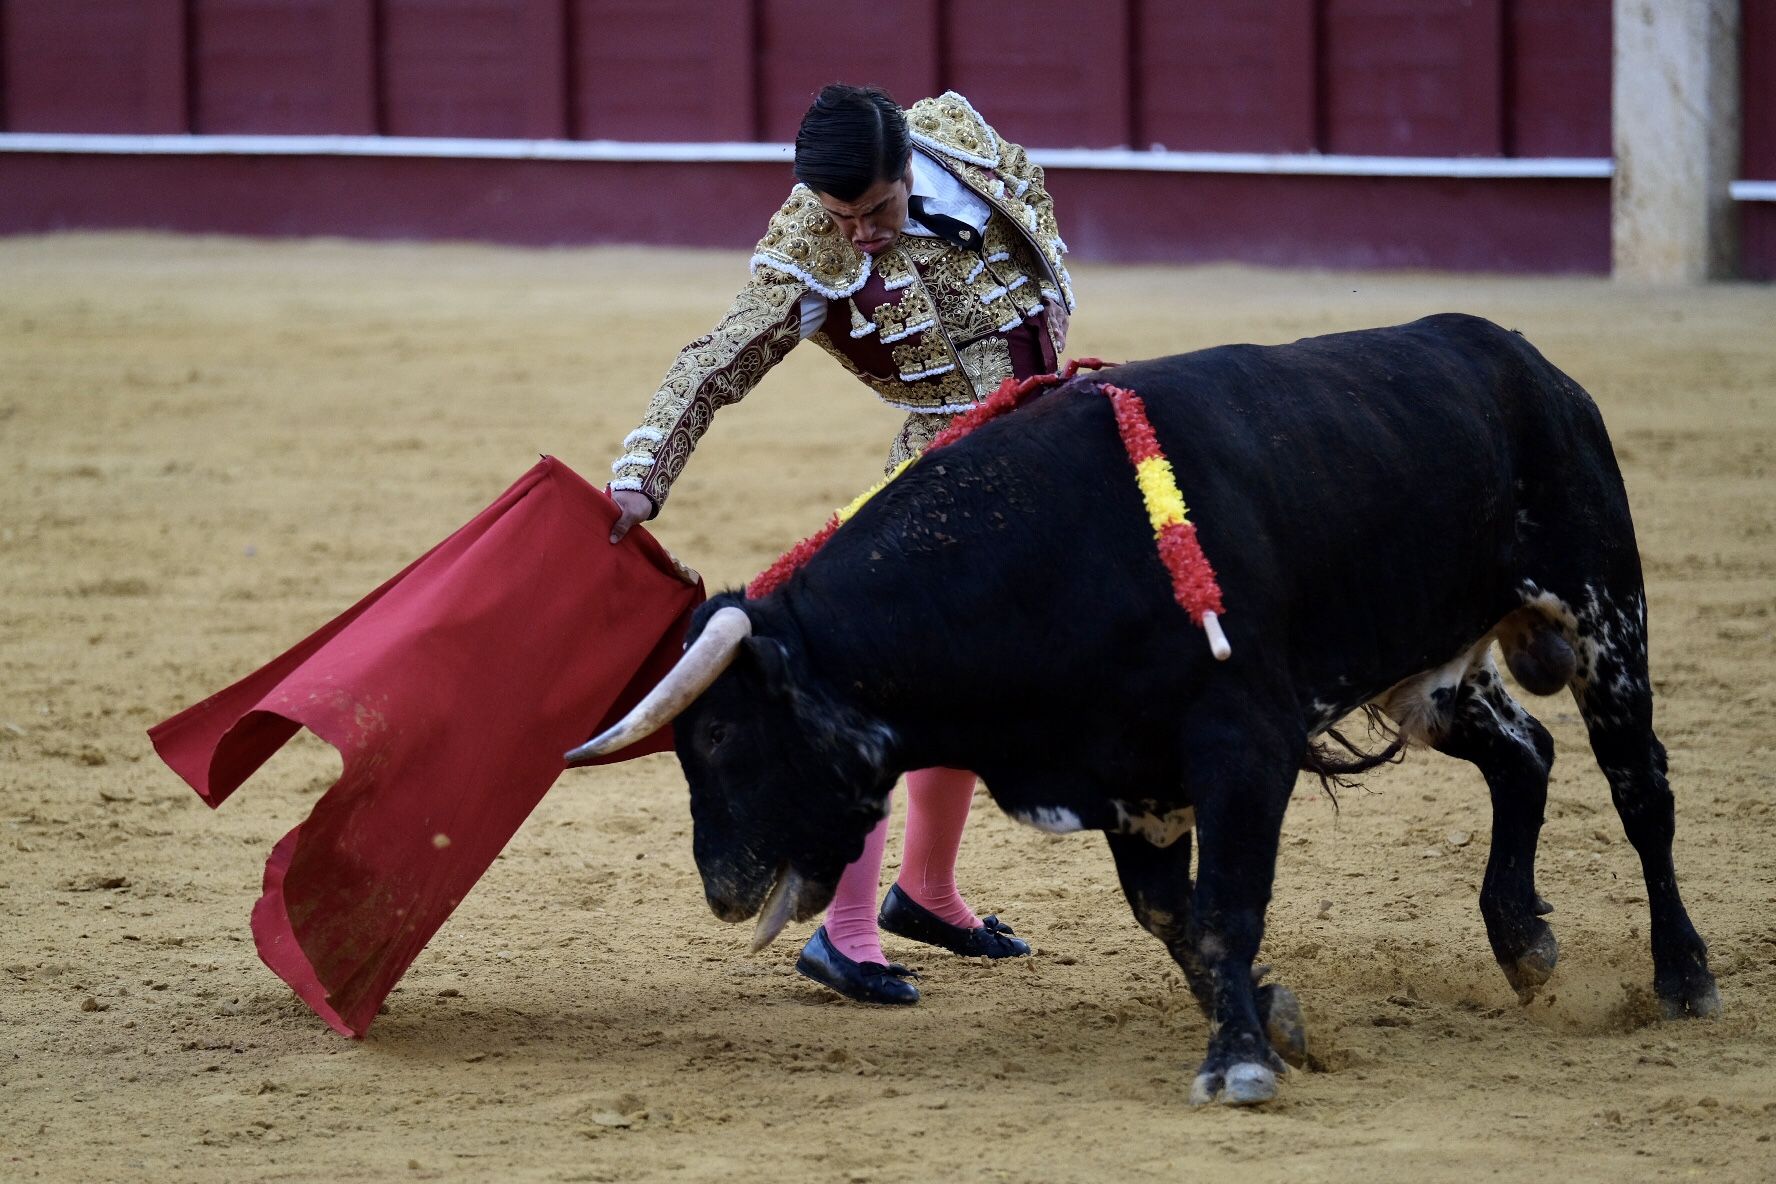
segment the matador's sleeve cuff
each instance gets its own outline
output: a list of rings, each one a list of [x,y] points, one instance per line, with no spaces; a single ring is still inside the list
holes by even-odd
[[[683,348],[649,405],[644,421],[624,439],[622,453],[613,464],[610,490],[634,490],[650,498],[657,515],[697,443],[710,426],[716,409],[738,401],[801,340],[802,316],[799,299],[807,287],[781,274],[760,269],[713,331]]]

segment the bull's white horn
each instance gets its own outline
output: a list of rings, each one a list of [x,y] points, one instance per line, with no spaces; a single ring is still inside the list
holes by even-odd
[[[1231,647],[1222,628],[1219,623],[1217,614],[1211,611],[1205,611],[1202,615],[1202,626],[1207,635],[1212,653],[1217,661],[1227,661],[1231,655]]]
[[[780,871],[775,883],[760,912],[749,952],[756,954],[768,946],[781,932],[790,920],[803,883],[802,877],[787,863]]]
[[[713,614],[700,635],[663,679],[619,722],[588,742],[564,754],[568,768],[589,763],[592,759],[618,750],[646,736],[674,719],[732,663],[742,642],[751,634],[751,622],[743,609],[727,605]]]

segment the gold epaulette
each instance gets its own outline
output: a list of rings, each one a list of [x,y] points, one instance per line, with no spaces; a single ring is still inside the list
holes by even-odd
[[[994,131],[963,96],[953,91],[946,91],[942,95],[917,101],[906,112],[911,138],[921,145],[956,159],[990,169],[998,169],[1000,162],[1000,140]]]
[[[798,183],[769,223],[767,231],[756,247],[749,266],[756,272],[761,266],[787,274],[828,299],[842,299],[860,290],[871,275],[871,257],[857,250],[840,232],[812,190]]]

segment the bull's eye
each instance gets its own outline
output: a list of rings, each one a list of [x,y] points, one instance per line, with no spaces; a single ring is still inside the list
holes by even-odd
[[[705,733],[705,748],[712,750],[718,748],[727,740],[730,731],[725,723],[715,721],[706,726]]]

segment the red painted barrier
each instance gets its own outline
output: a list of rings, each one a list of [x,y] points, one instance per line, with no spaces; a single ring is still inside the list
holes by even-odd
[[[1742,46],[1741,80],[1744,87],[1743,120],[1743,153],[1740,176],[1747,179],[1776,181],[1776,0],[1741,0]],[[1748,278],[1776,280],[1776,202],[1741,202],[1740,244],[1742,273]]]
[[[119,228],[276,235],[348,234],[368,238],[469,238],[530,245],[619,242],[728,248],[740,253],[753,243],[792,182],[783,164],[606,163],[355,157],[201,157],[15,154],[0,173],[0,231]],[[1602,272],[1608,267],[1608,182],[1593,180],[1245,176],[1056,170],[1049,177],[1078,257],[1103,260],[1177,262],[1232,260],[1280,266],[1386,266],[1499,271]]]
[[[905,100],[953,86],[1009,136],[1031,146],[1442,156],[1608,156],[1611,0],[1134,0],[1088,5],[1061,0],[961,4],[927,0],[851,6],[796,0],[0,0],[0,130],[45,132],[335,134],[709,142],[789,139],[817,87],[837,79],[880,83]],[[699,217],[711,185],[751,188],[755,166],[642,166],[262,161],[258,169],[197,157],[150,161],[109,158],[57,163],[0,154],[0,231],[95,223],[273,231],[299,224],[330,233],[448,233],[517,241],[606,241]],[[1085,173],[1067,175],[1069,239],[1083,255],[1250,258],[1311,264],[1365,256],[1457,266],[1605,269],[1608,209],[1599,182],[1484,180],[1445,183]],[[1776,0],[1744,0],[1745,176],[1776,177]],[[322,177],[330,171],[341,185],[356,177],[419,209],[379,210],[343,202],[335,226],[285,212],[279,194],[256,192],[248,177]],[[1081,214],[1137,192],[1175,218],[1194,210],[1200,224],[1184,249],[1143,220],[1110,218],[1089,234],[1074,230]],[[1321,240],[1297,233],[1328,195],[1379,186],[1391,206]],[[1443,248],[1401,230],[1454,208],[1445,195],[1468,191],[1468,206],[1521,219],[1518,227],[1457,227]],[[572,210],[567,176],[597,194],[640,174],[659,179],[646,218],[589,201]],[[450,185],[504,173],[503,197],[454,208],[410,178],[433,174]],[[1776,272],[1762,227],[1768,203],[1742,203],[1748,272]],[[717,218],[694,237],[742,247],[761,216],[755,207],[731,234]],[[55,205],[29,187],[79,175],[96,188]],[[179,188],[242,196],[249,209],[205,209]],[[1238,216],[1239,200],[1253,200],[1271,222]],[[511,203],[541,202],[528,216]]]
[[[166,133],[188,131],[186,40],[186,10],[182,0],[63,0],[57,3],[29,3],[11,0],[4,9],[4,57],[0,69],[4,77],[6,130],[132,133]]]
[[[838,81],[880,86],[905,99],[939,93],[943,88],[943,31],[939,23],[940,0],[904,0],[882,5],[836,5],[827,0],[763,0],[759,7],[757,63],[762,138],[769,141],[792,142],[804,112],[821,86]]]
[[[1281,0],[1259,6],[1235,0],[1216,0],[1191,5],[1141,5],[1134,35],[1134,75],[1140,87],[1136,103],[1137,141],[1175,150],[1214,151],[1309,152],[1319,147],[1318,6],[1315,0]]]
[[[641,141],[750,141],[757,137],[752,13],[748,4],[695,0],[570,0],[572,107],[577,138]]]

